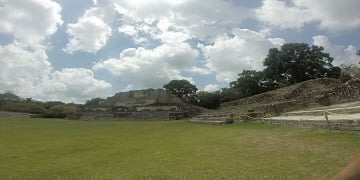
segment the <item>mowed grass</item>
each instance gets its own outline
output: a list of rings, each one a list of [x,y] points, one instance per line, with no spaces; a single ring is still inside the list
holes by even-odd
[[[252,123],[240,125],[226,125],[220,126],[193,124],[182,121],[132,122],[97,121],[77,121],[53,119],[36,119],[0,118],[0,179],[7,179],[328,179],[342,169],[354,155],[360,151],[360,133],[339,131],[328,134],[325,130],[315,129],[303,129],[287,127],[278,127]]]

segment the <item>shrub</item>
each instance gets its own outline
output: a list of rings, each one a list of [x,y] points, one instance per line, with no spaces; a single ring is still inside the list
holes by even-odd
[[[49,118],[65,118],[66,116],[67,115],[72,114],[78,111],[78,108],[76,106],[70,105],[54,105],[56,106],[52,106],[47,113],[44,114],[44,117]]]
[[[41,105],[32,103],[17,102],[15,103],[8,103],[2,106],[1,109],[3,111],[21,112],[28,113],[38,114],[42,114],[46,112],[46,109],[42,106]]]

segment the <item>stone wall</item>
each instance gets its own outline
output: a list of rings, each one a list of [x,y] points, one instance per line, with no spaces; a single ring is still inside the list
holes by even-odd
[[[224,113],[220,113],[222,114],[204,114],[194,117],[188,121],[195,123],[215,124],[229,124],[234,122],[234,114]]]
[[[285,112],[297,110],[309,107],[316,107],[348,102],[359,101],[360,99],[360,79],[353,79],[345,83],[341,83],[338,79],[324,78],[319,79],[310,80],[272,91],[267,92],[246,98],[221,104],[221,109],[226,109],[246,112],[247,111],[255,111],[269,113],[276,115]]]
[[[169,105],[176,105],[181,106],[186,105],[179,98],[166,91],[161,89],[157,90],[151,89],[147,89],[149,90],[138,90],[126,92],[120,92],[116,94],[112,97],[107,98],[103,105],[107,107],[136,107],[160,105],[164,106]]]
[[[180,111],[180,108],[178,106],[172,105],[174,106],[142,106],[136,107],[136,111],[140,111],[138,112],[143,111]]]
[[[9,117],[24,118],[30,118],[31,116],[31,114],[27,113],[14,112],[4,111],[0,111],[0,117]]]
[[[75,119],[86,120],[115,120],[113,121],[120,120],[168,120],[173,119],[173,118],[168,111],[142,111],[140,112],[119,112],[115,113],[107,112],[87,112],[80,116],[75,117],[79,117]],[[67,117],[70,118],[72,117]]]
[[[327,128],[327,124],[325,120],[294,120],[274,119],[269,118],[261,120],[261,121],[266,124],[274,125],[287,126],[292,126],[304,128]],[[351,120],[345,119],[343,120],[329,120],[330,128],[332,130],[344,130],[359,131],[360,129],[360,120]]]
[[[325,105],[329,105],[335,103],[340,103],[356,101],[360,100],[360,79],[356,78],[358,79],[353,79],[343,84],[342,86],[331,89],[315,97],[314,98],[315,101],[320,104]]]
[[[299,101],[312,101],[315,96],[319,96],[326,92],[330,89],[337,88],[342,86],[342,84],[339,80],[330,78],[323,78],[319,79],[315,79],[299,83],[286,87],[267,92],[256,95],[249,97],[221,104],[221,108],[236,106],[248,106],[252,104],[269,104],[278,102]]]
[[[123,119],[130,119],[134,120],[138,119],[143,120],[160,120],[179,119],[199,113],[201,110],[200,108],[187,104],[177,97],[166,91],[161,89],[157,90],[151,89],[146,90],[138,90],[126,92],[121,92],[116,94],[112,97],[107,98],[104,103],[97,106],[91,107],[84,109],[82,117],[80,119],[98,120],[103,119],[110,119],[114,120]]]

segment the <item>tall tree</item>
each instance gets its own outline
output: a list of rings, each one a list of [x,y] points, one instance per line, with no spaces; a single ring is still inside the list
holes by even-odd
[[[220,101],[219,99],[220,103],[222,103],[227,102],[239,99],[243,97],[240,92],[236,89],[231,87],[227,88],[222,88],[222,89],[220,93]]]
[[[165,89],[178,97],[186,100],[187,99],[188,99],[194,95],[195,95],[197,90],[198,90],[196,86],[192,84],[187,80],[183,79],[184,80],[173,80],[163,86]]]
[[[207,108],[211,109],[215,109],[219,107],[220,105],[220,97],[221,95],[219,91],[211,92],[203,91],[201,91],[197,93],[198,101],[196,105],[198,105]]]
[[[264,70],[265,76],[273,81],[279,85],[287,85],[305,81],[310,79],[314,79],[324,77],[329,77],[338,78],[340,74],[340,68],[332,65],[333,58],[327,53],[323,52],[324,48],[320,46],[311,45],[311,46],[305,43],[290,43],[282,45],[281,49],[273,48],[269,50],[269,53],[265,59],[264,64],[265,68]]]
[[[266,79],[264,72],[260,71],[250,70],[243,70],[243,72],[239,74],[239,78],[237,80],[230,83],[230,87],[236,89],[242,97],[246,97],[254,95],[271,90],[273,89],[273,85],[270,81]]]

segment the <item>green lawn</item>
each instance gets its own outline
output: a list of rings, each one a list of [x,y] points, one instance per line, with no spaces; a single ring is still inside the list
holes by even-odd
[[[360,149],[360,132],[348,132],[338,131],[328,134],[325,130],[313,129],[302,129],[287,127],[278,127],[252,123],[240,125],[228,125],[218,126],[193,124],[182,121],[132,122],[94,121],[78,121],[51,119],[30,119],[0,118],[0,179],[328,179],[341,169]]]

